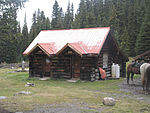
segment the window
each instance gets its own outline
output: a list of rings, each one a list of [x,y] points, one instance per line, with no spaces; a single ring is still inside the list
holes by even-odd
[[[108,55],[109,54],[105,53],[103,55],[103,68],[107,68],[108,66]]]
[[[46,59],[46,64],[49,64],[50,62],[50,61],[47,57]]]

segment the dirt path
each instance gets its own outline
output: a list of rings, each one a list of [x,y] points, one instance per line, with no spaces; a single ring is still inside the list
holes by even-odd
[[[0,113],[13,113],[11,112],[6,110],[2,108],[1,107],[0,105]]]
[[[128,92],[132,94],[133,95],[128,95],[129,98],[137,99],[138,100],[144,101],[150,104],[150,94],[145,94],[148,92],[144,91],[143,90],[141,83],[141,79],[140,78],[136,78],[135,80],[134,78],[134,84],[127,85],[129,84],[126,83],[126,79],[121,83],[119,84],[120,90],[124,92]],[[125,96],[124,94],[123,96]]]
[[[103,108],[95,108],[91,106],[90,108],[89,105],[87,103],[79,102],[79,100],[77,101],[72,102],[74,103],[65,103],[59,104],[53,105],[55,104],[51,105],[45,105],[42,107],[37,107],[34,109],[30,111],[26,112],[23,113],[101,113],[102,109]]]

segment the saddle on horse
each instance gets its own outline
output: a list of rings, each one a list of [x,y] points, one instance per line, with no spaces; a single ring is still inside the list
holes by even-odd
[[[142,64],[143,63],[133,62],[132,61],[132,65],[133,69],[135,72],[140,74],[140,67]]]

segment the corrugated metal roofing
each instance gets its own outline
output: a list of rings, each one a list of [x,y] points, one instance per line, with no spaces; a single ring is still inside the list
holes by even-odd
[[[46,52],[49,54],[57,54],[60,50],[66,46],[66,44],[67,44],[75,49],[81,53],[81,54],[96,53],[98,54],[100,51],[110,30],[110,28],[108,27],[97,27],[99,28],[95,28],[79,29],[61,30],[49,30],[41,31],[39,34],[28,47],[23,54],[25,55],[29,55],[30,52],[38,45]]]
[[[54,47],[54,43],[38,43],[39,47],[41,47],[46,53],[50,54],[54,54],[55,52]]]

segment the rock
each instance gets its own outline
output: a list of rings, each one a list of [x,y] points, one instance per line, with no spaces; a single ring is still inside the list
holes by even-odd
[[[144,98],[143,97],[139,97],[136,99],[140,100],[144,100]]]
[[[46,77],[42,78],[39,78],[39,80],[45,81],[50,79],[50,77]]]
[[[99,76],[94,77],[97,79],[95,80],[99,80]]]
[[[14,69],[14,67],[11,67],[11,69]]]
[[[89,106],[89,109],[97,109],[97,107],[95,106]]]
[[[6,96],[0,96],[0,100],[4,99],[8,99],[7,98]]]
[[[32,83],[28,83],[24,86],[27,87],[33,87],[36,86]]]
[[[28,95],[33,94],[29,91],[21,91],[15,94],[14,95],[14,96],[21,95]]]
[[[22,70],[23,69],[19,69],[14,72],[28,72],[29,70],[30,69],[26,69]]]
[[[97,76],[99,76],[99,73],[94,74]]]
[[[103,104],[109,106],[114,106],[116,103],[115,99],[110,97],[105,97],[103,100]]]
[[[95,77],[95,74],[91,74],[91,77]]]
[[[67,82],[74,83],[75,83],[79,80],[67,80]]]
[[[99,70],[97,69],[95,69],[95,72],[99,72]]]
[[[91,80],[92,82],[96,80],[95,79],[94,77],[91,77]]]

